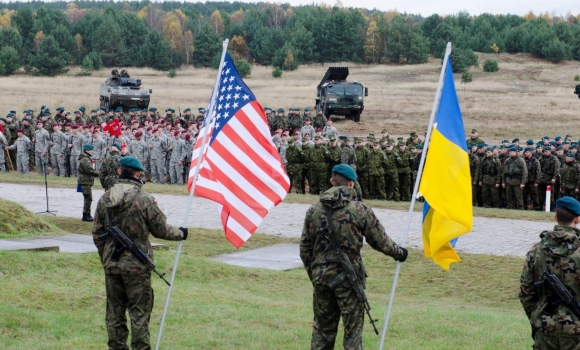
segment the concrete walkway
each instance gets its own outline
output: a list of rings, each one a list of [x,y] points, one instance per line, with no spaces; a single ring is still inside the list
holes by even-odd
[[[506,255],[524,257],[531,245],[538,241],[540,231],[553,228],[552,223],[517,220],[475,217],[472,232],[459,238],[456,248],[459,252],[466,252],[480,254]],[[257,232],[284,237],[300,237],[305,213],[310,205],[282,203],[271,211],[262,223]],[[0,197],[20,204],[33,212],[41,212],[46,210],[45,190],[43,186],[0,183]],[[77,193],[76,188],[49,188],[50,211],[57,211],[57,216],[63,216],[81,218],[82,214],[83,198],[81,193]],[[222,229],[216,206],[213,202],[200,198],[194,197],[192,211],[189,216],[188,227],[199,227],[209,229]],[[183,220],[184,212],[188,197],[162,194],[154,194],[159,206],[167,216],[170,224],[181,226]],[[388,234],[397,242],[401,242],[407,215],[404,211],[384,209],[373,209],[377,216],[385,227]],[[413,212],[407,246],[422,249],[421,230],[421,213]],[[96,209],[97,200],[103,194],[103,190],[93,190],[93,200],[92,212]]]

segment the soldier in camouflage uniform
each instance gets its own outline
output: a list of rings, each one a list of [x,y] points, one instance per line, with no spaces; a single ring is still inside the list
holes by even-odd
[[[293,185],[296,193],[300,193],[305,194],[301,191],[304,187],[302,176],[301,161],[301,154],[302,150],[300,146],[296,146],[294,142],[290,142],[286,151],[286,161],[287,159],[286,169],[288,176],[290,180],[290,187],[289,191],[290,193]]]
[[[34,147],[34,154],[36,159],[37,169],[37,173],[40,175],[49,173],[48,163],[50,142],[50,136],[48,132],[43,128],[42,122],[38,121],[36,126],[37,127],[33,141]]]
[[[493,156],[493,148],[489,146],[486,150],[486,157],[480,162],[480,172],[478,176],[479,184],[482,188],[483,205],[487,208],[499,208],[499,193],[497,190],[501,183],[502,168],[500,160]]]
[[[79,133],[79,129],[78,125],[72,125],[72,134],[69,141],[70,157],[70,166],[71,176],[77,176],[78,162],[78,158],[82,152],[83,141],[83,137]]]
[[[387,142],[385,150],[386,157],[385,166],[385,191],[390,200],[391,198],[395,201],[400,201],[398,168],[401,166],[402,160],[394,149],[394,141],[391,140],[390,142]]]
[[[166,153],[168,150],[168,144],[167,139],[163,136],[161,136],[161,131],[162,130],[158,129],[154,131],[154,136],[151,140],[149,145],[150,151],[151,177],[152,176],[153,183],[165,184],[165,161]]]
[[[340,155],[340,164],[348,165],[356,171],[356,154],[353,147],[349,143],[348,136],[339,136],[341,150]],[[354,188],[357,196],[357,200],[363,202],[362,194],[362,190],[358,181],[355,181]]]
[[[310,152],[313,148],[308,145],[309,141],[308,138],[303,138],[302,143],[300,156],[301,162],[301,174],[299,182],[301,185],[301,192],[306,194],[305,182],[307,182],[309,187],[309,193],[312,193],[311,183],[310,162]]]
[[[365,315],[363,305],[357,298],[348,279],[339,283],[335,280],[344,276],[341,266],[334,255],[335,250],[328,240],[320,236],[324,231],[333,238],[350,259],[354,269],[361,278],[363,287],[366,283],[366,274],[361,255],[361,249],[365,240],[372,248],[401,262],[406,260],[408,253],[406,249],[399,246],[386,234],[384,228],[369,207],[356,200],[356,194],[353,188],[357,173],[349,166],[342,164],[334,167],[331,182],[333,187],[320,195],[320,201],[309,208],[306,214],[300,245],[300,256],[313,286],[313,309],[314,317],[311,344],[311,349],[333,349],[341,315],[344,327],[344,336],[343,345],[345,349],[363,349],[362,334]]]
[[[170,173],[171,183],[174,184],[183,185],[183,163],[186,155],[185,142],[180,137],[180,133],[176,130],[173,134],[173,140],[171,140],[170,148],[171,150],[171,156],[169,161],[170,169]]]
[[[65,149],[69,146],[66,138],[64,134],[62,133],[60,124],[55,122],[53,125],[53,129],[51,146],[51,152],[53,172],[54,175],[64,177],[66,176],[64,153]]]
[[[354,149],[356,157],[356,170],[358,182],[361,188],[362,194],[363,199],[369,199],[368,176],[368,160],[369,150],[362,144],[362,139],[355,137],[354,139],[355,147]]]
[[[340,146],[337,144],[335,136],[329,136],[329,145],[327,146],[328,154],[326,161],[327,161],[327,171],[325,181],[328,187],[332,169],[335,165],[340,164],[340,155],[342,150]]]
[[[95,170],[100,173],[103,161],[105,157],[106,151],[106,143],[104,139],[100,137],[98,129],[93,130],[93,136],[90,141],[90,142],[94,147],[92,158],[95,163]]]
[[[285,113],[284,109],[280,108],[278,111],[277,116],[274,117],[272,127],[273,131],[277,130],[278,129],[284,129],[288,127],[288,122],[287,118],[284,113]]]
[[[509,156],[504,165],[503,170],[502,187],[506,188],[507,206],[508,209],[518,209],[523,210],[524,208],[522,190],[527,182],[527,167],[525,161],[521,158],[517,156],[517,148],[513,146],[509,148]]]
[[[139,160],[141,164],[145,165],[149,157],[149,148],[147,144],[142,139],[143,134],[140,130],[135,133],[135,139],[130,142],[128,146],[130,154]]]
[[[317,113],[314,117],[312,123],[312,125],[315,129],[320,128],[320,129],[324,128],[327,124],[327,120],[326,116],[323,115],[322,111],[323,110],[319,108],[317,111]]]
[[[86,143],[83,147],[83,153],[78,158],[79,163],[78,172],[79,174],[78,179],[78,183],[81,187],[84,199],[82,222],[83,221],[93,222],[93,218],[91,217],[92,191],[92,187],[94,184],[94,177],[98,177],[100,175],[93,169],[92,156],[94,146]]]
[[[472,204],[473,206],[477,206],[477,191],[476,187],[477,187],[479,182],[480,168],[481,161],[476,152],[472,152],[470,156],[470,172],[472,180]]]
[[[12,150],[16,150],[16,157],[17,171],[21,174],[29,174],[29,153],[32,149],[33,145],[30,139],[24,135],[24,131],[20,128],[17,132],[18,137],[14,144],[4,149]]]
[[[7,150],[6,149],[9,145],[8,141],[1,130],[3,129],[0,126],[0,172],[8,172],[6,154]]]
[[[549,304],[555,301],[557,297],[547,286],[537,287],[534,284],[543,280],[542,276],[544,272],[553,273],[576,299],[580,294],[580,284],[578,280],[580,261],[579,240],[580,230],[576,228],[580,214],[580,202],[570,197],[564,196],[556,201],[555,217],[557,224],[552,231],[545,231],[540,234],[540,242],[535,244],[527,254],[520,280],[519,298],[531,326],[534,342],[533,349],[537,350],[556,349],[578,349],[580,345],[580,317],[574,314],[564,302],[553,305]]]
[[[398,166],[399,182],[399,190],[400,196],[402,201],[410,201],[411,199],[410,189],[411,177],[411,166],[414,162],[414,158],[412,154],[406,149],[406,145],[399,141],[399,153],[398,151],[399,158],[397,159],[399,167]]]
[[[577,199],[580,187],[580,165],[576,162],[573,153],[567,153],[564,158],[565,162],[560,169],[561,179],[561,187],[560,191],[562,196],[569,196],[573,198]]]
[[[120,151],[121,146],[114,142],[108,155],[103,162],[101,170],[99,174],[99,179],[102,186],[105,190],[110,189],[116,182],[118,178],[118,171],[121,158]]]
[[[292,113],[288,117],[288,127],[292,133],[296,130],[300,130],[301,129],[303,125],[303,121],[302,117],[299,112],[292,109]]]
[[[385,184],[384,179],[384,167],[387,158],[384,152],[380,148],[379,143],[373,143],[373,150],[369,154],[367,162],[368,167],[369,187],[369,194],[371,198],[375,199],[379,199],[386,200]]]
[[[553,195],[554,189],[553,187],[556,181],[556,179],[560,174],[560,164],[559,160],[555,156],[551,154],[552,148],[551,146],[545,146],[544,149],[543,156],[539,159],[540,163],[541,170],[540,181],[538,187],[538,194],[539,198],[540,206],[544,206],[546,199],[546,192],[547,186],[552,186],[552,192],[551,204],[555,203]]]
[[[484,143],[484,142],[480,137],[479,139],[478,133],[476,129],[472,129],[470,137],[467,141],[467,145],[470,147],[475,146],[479,146],[479,145]]]
[[[327,165],[326,160],[329,155],[328,151],[322,143],[322,137],[317,135],[315,138],[315,146],[310,149],[308,158],[309,162],[310,177],[309,186],[309,193],[317,195],[324,192],[327,188],[326,179],[326,169]]]
[[[533,156],[534,150],[531,146],[525,149],[524,156],[524,161],[525,159],[528,175],[528,180],[523,190],[523,197],[525,205],[525,209],[528,210],[532,209],[537,210],[541,210],[538,194],[538,186],[540,179],[541,173],[541,169],[540,162]]]
[[[188,232],[186,228],[175,228],[166,223],[166,218],[153,197],[141,189],[142,183],[138,180],[144,167],[132,156],[126,156],[120,161],[120,180],[100,198],[98,203],[93,228],[93,239],[105,272],[106,300],[106,323],[109,349],[129,349],[127,343],[128,333],[126,312],[128,311],[131,322],[131,349],[151,349],[150,342],[149,325],[154,299],[154,295],[151,283],[151,270],[132,255],[129,250],[124,250],[116,261],[113,257],[116,245],[114,239],[110,237],[105,240],[98,238],[106,233],[108,224],[114,224],[145,253],[153,260],[153,252],[149,239],[149,233],[158,238],[178,241],[187,239]]]

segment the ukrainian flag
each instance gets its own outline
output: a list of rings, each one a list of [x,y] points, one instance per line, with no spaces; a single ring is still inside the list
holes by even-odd
[[[471,177],[463,121],[456,92],[450,60],[449,59],[445,70],[444,84],[436,117],[433,127],[419,190],[425,200],[423,211],[423,225],[422,232],[425,257],[433,258],[434,262],[447,271],[451,263],[459,262],[460,258],[454,249],[454,244],[457,237],[471,231],[473,218],[472,207]]]

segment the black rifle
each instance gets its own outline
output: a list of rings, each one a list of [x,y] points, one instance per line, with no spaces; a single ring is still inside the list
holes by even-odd
[[[548,297],[548,304],[543,312],[546,314],[551,314],[557,305],[563,302],[576,317],[580,317],[580,303],[570,292],[554,273],[552,273],[545,271],[542,276],[542,280],[534,283],[534,288],[547,287],[553,294]]]
[[[146,265],[164,281],[169,286],[171,286],[169,282],[164,277],[165,274],[160,274],[156,269],[155,265],[153,261],[147,253],[143,252],[139,246],[137,245],[122,232],[117,226],[113,225],[109,225],[107,228],[107,232],[99,237],[100,240],[105,240],[111,237],[116,241],[115,251],[112,256],[113,260],[118,260],[121,254],[127,249],[141,262]]]
[[[341,265],[343,272],[330,282],[328,284],[329,288],[333,289],[346,279],[349,281],[357,297],[358,301],[362,303],[366,314],[367,314],[376,334],[379,334],[378,330],[375,324],[378,320],[373,319],[370,313],[371,308],[366,295],[361,279],[356,272],[348,256],[337,244],[332,234],[332,230],[327,227],[318,231],[319,236],[329,241],[335,250],[336,261]],[[331,221],[330,208],[327,208],[326,215],[329,225]],[[331,262],[335,259],[329,258],[326,262]]]

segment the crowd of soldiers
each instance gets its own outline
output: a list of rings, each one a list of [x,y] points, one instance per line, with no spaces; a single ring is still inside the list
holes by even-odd
[[[476,129],[472,129],[471,134],[467,141],[470,157],[470,168],[472,179],[473,206],[514,209],[537,210],[546,210],[546,203],[547,189],[550,188],[549,208],[554,209],[554,204],[557,199],[563,196],[568,196],[578,199],[580,194],[580,153],[578,152],[579,142],[573,142],[570,134],[563,137],[557,136],[552,140],[547,135],[537,142],[531,139],[521,143],[518,138],[511,140],[503,140],[499,146],[489,146],[480,139]]]
[[[181,185],[186,182],[194,141],[205,115],[204,108],[198,108],[198,116],[192,115],[190,107],[177,115],[174,109],[168,108],[162,116],[156,108],[123,110],[121,107],[114,110],[102,108],[85,113],[86,109],[82,107],[72,113],[59,106],[54,115],[46,106],[42,106],[40,112],[35,115],[32,110],[23,111],[21,119],[13,109],[4,118],[0,118],[0,126],[4,131],[0,141],[0,167],[0,171],[17,171],[21,174],[26,174],[35,167],[38,174],[49,174],[51,169],[54,176],[77,176],[79,158],[83,151],[83,146],[89,144],[93,146],[92,161],[94,169],[99,172],[107,164],[106,160],[108,156],[132,154],[146,167],[145,178],[149,181],[162,184],[166,183]],[[103,130],[107,124],[119,120],[120,135],[113,136]]]

